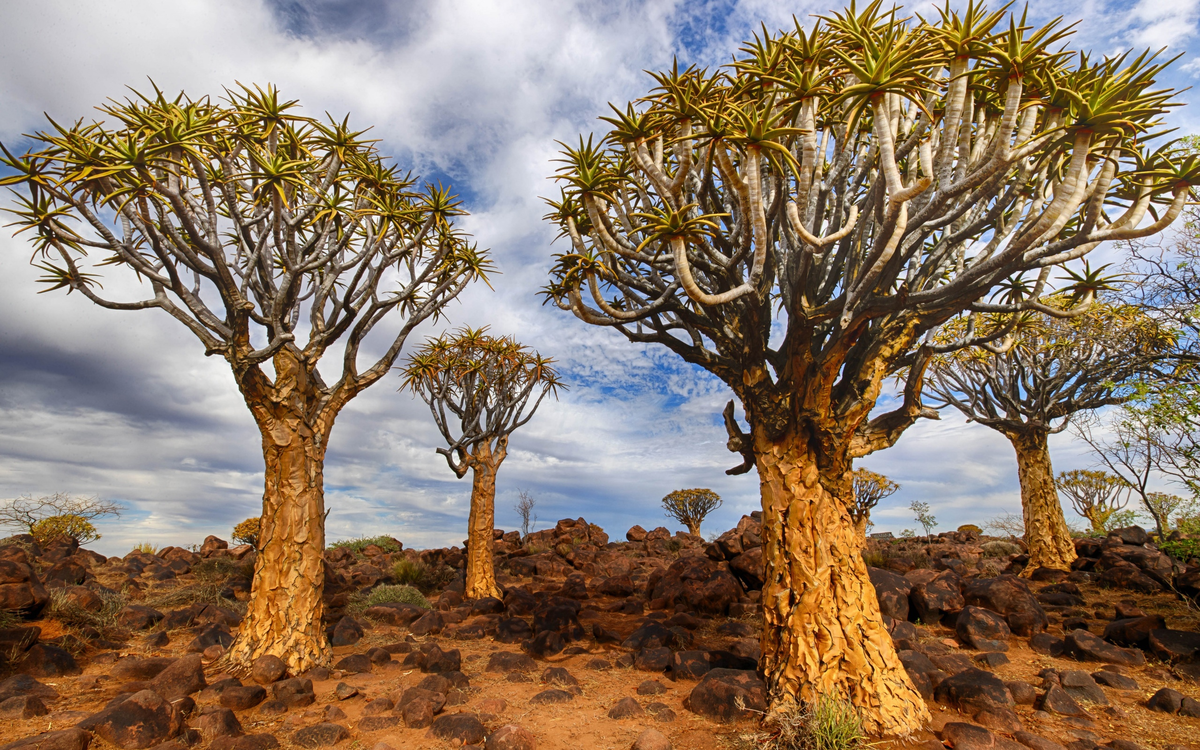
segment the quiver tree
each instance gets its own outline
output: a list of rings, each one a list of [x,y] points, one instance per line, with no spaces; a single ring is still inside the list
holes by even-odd
[[[110,501],[102,500],[98,497],[72,496],[66,493],[56,493],[52,495],[36,497],[26,495],[0,503],[0,525],[24,529],[40,544],[44,544],[59,536],[68,536],[83,544],[98,540],[101,536],[92,522],[108,516],[120,517],[120,506]]]
[[[1066,429],[1074,414],[1124,402],[1136,393],[1138,379],[1153,375],[1175,340],[1170,330],[1131,305],[1093,302],[1088,309],[1073,317],[1059,318],[1037,312],[1022,313],[1014,323],[1000,318],[987,319],[978,325],[1007,328],[1003,346],[962,349],[934,357],[925,388],[932,398],[926,402],[956,408],[970,420],[991,428],[1007,437],[1016,451],[1025,529],[1030,558],[1025,574],[1042,567],[1069,571],[1076,554],[1057,494],[1047,438]],[[960,318],[942,329],[939,339],[957,337],[969,323]]]
[[[495,582],[493,555],[494,503],[497,471],[506,457],[510,434],[530,420],[546,395],[563,387],[550,360],[507,337],[486,336],[486,329],[466,329],[431,340],[411,356],[404,372],[404,386],[420,396],[429,406],[438,428],[449,447],[438,449],[459,479],[472,470],[473,480],[469,517],[465,598],[503,597]]]
[[[848,506],[848,511],[854,523],[859,536],[865,536],[872,509],[881,501],[894,494],[900,489],[900,485],[887,477],[864,468],[859,468],[852,471],[852,503]]]
[[[937,349],[925,337],[959,312],[1012,312],[1040,308],[1052,267],[1088,253],[1099,242],[1156,233],[1175,219],[1200,171],[1168,150],[1149,150],[1146,133],[1173,102],[1153,84],[1162,67],[1149,56],[1098,59],[1052,51],[1068,33],[1055,23],[1034,30],[1022,19],[972,8],[927,23],[881,10],[878,2],[797,29],[755,39],[730,66],[714,71],[676,68],[653,76],[657,85],[646,97],[614,111],[608,132],[564,149],[559,174],[562,190],[549,215],[569,244],[552,269],[547,298],[589,324],[611,327],[634,342],[657,342],[725,381],[744,408],[748,434],[729,418],[730,445],[744,456],[739,472],[757,467],[762,491],[765,576],[761,665],[773,704],[808,703],[829,692],[854,703],[870,731],[909,733],[929,716],[894,652],[879,613],[848,506],[852,501],[851,461],[892,444],[917,417],[934,415],[919,403],[925,366]],[[1001,304],[982,299],[999,282],[1031,269],[1037,278],[1028,299]],[[871,416],[888,375],[904,381],[897,408]],[[946,350],[982,341],[973,328]],[[1151,204],[1165,204],[1153,224],[1140,225]]]
[[[1089,521],[1092,532],[1103,533],[1108,531],[1113,517],[1127,506],[1130,487],[1122,478],[1107,472],[1092,470],[1071,470],[1059,473],[1055,485],[1060,493],[1067,496],[1077,514]]]
[[[719,507],[722,503],[720,496],[710,489],[704,488],[674,490],[662,499],[662,505],[667,516],[685,525],[688,529],[690,534],[699,537],[702,522],[709,513]]]
[[[5,149],[5,165],[18,173],[0,181],[26,190],[14,212],[20,232],[28,232],[46,288],[77,292],[103,308],[122,311],[160,309],[200,338],[206,355],[224,357],[261,433],[266,473],[253,591],[240,631],[223,659],[225,668],[244,672],[255,658],[269,654],[283,658],[293,675],[329,661],[331,655],[322,624],[324,522],[323,463],[334,419],[352,398],[389,372],[412,328],[440,311],[487,268],[487,260],[453,228],[453,216],[463,213],[451,195],[439,188],[414,189],[414,181],[391,166],[344,121],[324,123],[302,116],[273,89],[242,89],[223,100],[166,98],[160,92],[102,106],[104,122],[78,122],[32,136],[40,149],[17,156]],[[97,278],[106,265],[138,291],[120,300],[104,293]],[[322,356],[334,346],[338,371],[329,376],[317,369]],[[360,362],[360,348],[370,333],[375,336],[373,361]]]

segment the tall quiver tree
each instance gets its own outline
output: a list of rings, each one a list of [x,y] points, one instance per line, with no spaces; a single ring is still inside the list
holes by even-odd
[[[17,157],[5,149],[4,164],[19,173],[1,182],[27,189],[14,211],[20,232],[29,232],[48,289],[74,290],[101,307],[116,310],[160,309],[182,323],[204,344],[206,354],[225,358],[261,433],[266,472],[254,581],[248,611],[223,661],[233,671],[248,670],[253,659],[270,653],[283,659],[294,674],[328,662],[331,655],[322,624],[324,524],[323,464],[334,419],[350,400],[390,371],[413,327],[436,313],[486,270],[489,262],[452,227],[458,204],[442,189],[418,190],[344,122],[323,123],[297,114],[295,101],[282,101],[274,88],[231,91],[225,101],[167,99],[160,92],[102,106],[105,122],[59,127],[33,136],[40,149]],[[123,300],[105,295],[96,279],[103,266],[123,276],[132,294]],[[322,356],[335,345],[340,372],[329,378],[317,369]],[[373,358],[360,365],[360,347],[374,333]]]
[[[465,598],[502,597],[495,580],[493,556],[494,503],[497,471],[506,457],[510,434],[529,421],[546,395],[564,387],[550,360],[516,342],[512,337],[489,337],[485,329],[466,329],[431,340],[411,356],[404,372],[404,385],[428,403],[438,428],[450,447],[438,449],[459,479],[472,470],[473,480],[469,517]]]
[[[1074,415],[1124,402],[1134,395],[1139,380],[1154,376],[1175,341],[1170,329],[1132,305],[1095,302],[1079,316],[1062,319],[1040,313],[1023,313],[1015,323],[998,318],[982,323],[1010,329],[1002,346],[961,349],[934,357],[925,388],[938,406],[953,406],[970,420],[998,431],[1008,438],[1016,452],[1029,561],[1023,572],[1027,575],[1040,567],[1069,571],[1076,553],[1056,489],[1048,445],[1049,436],[1065,430]],[[942,337],[957,338],[967,323],[960,319],[942,329]]]
[[[547,297],[587,323],[610,327],[636,342],[656,342],[723,379],[742,403],[750,434],[730,423],[731,443],[759,473],[763,504],[764,616],[761,665],[773,704],[786,706],[830,693],[853,701],[870,731],[911,733],[929,717],[885,632],[849,511],[852,460],[891,445],[922,414],[919,394],[932,347],[921,345],[926,335],[963,310],[1018,311],[1039,305],[1051,267],[1088,253],[1098,242],[1159,232],[1177,217],[1200,170],[1147,149],[1145,132],[1169,106],[1172,93],[1152,90],[1161,66],[1144,57],[1099,60],[1050,51],[1067,33],[973,7],[926,24],[881,11],[879,2],[795,30],[757,38],[724,70],[665,71],[650,95],[615,112],[606,135],[563,150],[562,191],[548,216],[571,244],[553,266]],[[1030,299],[1005,305],[980,302],[994,285],[1029,268],[1039,273]],[[895,410],[870,416],[887,377],[898,372],[904,380],[903,397]],[[1153,202],[1169,204],[1153,224],[1139,226]],[[1125,202],[1114,218],[1100,209]]]

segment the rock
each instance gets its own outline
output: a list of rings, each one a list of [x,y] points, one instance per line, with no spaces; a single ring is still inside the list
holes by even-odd
[[[21,696],[37,697],[46,700],[56,700],[59,696],[58,692],[52,687],[43,684],[29,675],[17,674],[0,682],[0,702],[12,697]]]
[[[765,574],[765,567],[761,547],[753,547],[729,560],[729,569],[737,579],[748,590],[760,590],[763,586]]]
[[[215,556],[219,551],[228,549],[228,543],[213,535],[209,535],[204,540],[199,550],[199,555],[204,558]]]
[[[80,674],[82,671],[70,653],[56,646],[45,643],[37,643],[28,649],[22,659],[16,666],[16,671],[37,677],[59,677]]]
[[[325,722],[301,729],[292,735],[292,742],[300,747],[309,748],[316,748],[331,747],[349,738],[350,734],[346,728],[338,724]]]
[[[110,671],[111,676],[125,680],[150,680],[156,677],[176,661],[176,658],[164,657],[152,657],[142,658],[128,657],[117,661]]]
[[[283,678],[287,672],[287,665],[282,659],[274,655],[264,655],[253,660],[251,668],[251,678],[260,685],[269,685]]]
[[[1200,717],[1200,701],[1185,696],[1182,700],[1179,714],[1183,716],[1195,718]]]
[[[645,712],[639,703],[633,697],[625,697],[612,706],[608,712],[608,717],[614,719],[620,719],[645,716]]]
[[[964,605],[960,577],[952,571],[944,571],[931,580],[915,584],[910,595],[911,611],[921,623],[928,625],[939,625],[945,615],[959,612]]]
[[[436,673],[460,671],[462,664],[461,653],[459,649],[443,650],[437,643],[425,643],[407,655],[403,663],[404,666],[416,666],[424,673]]]
[[[1157,629],[1165,628],[1165,622],[1161,616],[1141,616],[1115,620],[1106,626],[1103,635],[1103,639],[1119,646],[1143,648],[1148,646],[1150,631]]]
[[[1000,666],[1010,663],[1010,660],[1006,654],[999,652],[984,652],[974,656],[972,661],[985,669],[993,670]]]
[[[959,614],[956,623],[956,632],[959,639],[967,645],[977,650],[1000,651],[1008,651],[1008,641],[1011,636],[1011,630],[1003,617],[995,612],[975,606],[967,606]]]
[[[1150,631],[1147,636],[1147,644],[1154,655],[1161,660],[1170,664],[1191,663],[1196,661],[1196,655],[1200,648],[1200,633],[1158,628]]]
[[[206,711],[194,719],[193,724],[204,740],[209,741],[219,737],[236,737],[244,734],[243,728],[231,709],[226,707]]]
[[[531,671],[536,668],[536,662],[526,654],[509,652],[494,652],[490,656],[484,671],[495,672]]]
[[[65,586],[74,586],[84,583],[88,577],[88,570],[76,561],[71,559],[61,561],[46,569],[42,577],[45,584],[53,583]]]
[[[967,581],[963,588],[963,598],[966,604],[984,608],[1004,616],[1012,633],[1024,637],[1028,637],[1045,630],[1048,624],[1048,619],[1045,612],[1023,580],[1011,575],[1002,575],[992,578],[974,579]]]
[[[935,689],[935,700],[953,706],[971,715],[986,709],[1011,708],[1016,704],[1000,679],[989,672],[975,668],[971,668],[943,680]]]
[[[38,642],[41,634],[41,628],[37,626],[26,626],[10,628],[0,628],[0,656],[9,661],[15,660],[32,646]]]
[[[341,659],[334,665],[334,669],[341,670],[342,672],[354,674],[365,673],[371,673],[374,664],[366,654],[352,654],[346,656]]]
[[[534,705],[564,703],[573,700],[574,696],[572,693],[563,690],[555,689],[549,689],[536,694],[530,698],[530,703]]]
[[[88,750],[93,735],[77,726],[68,729],[46,732],[28,737],[0,746],[0,750]]]
[[[439,716],[430,726],[429,735],[448,741],[463,745],[475,745],[482,742],[487,734],[483,725],[474,714],[466,713],[458,713]]]
[[[1140,651],[1121,648],[1108,643],[1088,631],[1081,629],[1076,629],[1067,634],[1064,640],[1064,653],[1080,661],[1092,661],[1131,666],[1139,666],[1145,663],[1145,659]]]
[[[955,750],[989,750],[995,746],[995,736],[987,729],[978,725],[962,722],[949,722],[944,725],[941,734],[943,740],[948,743]]]
[[[243,735],[239,737],[223,737],[215,739],[209,746],[207,750],[273,750],[281,745],[274,735],[264,733],[260,734]],[[165,750],[165,748],[157,748],[154,750]]]
[[[1158,691],[1148,700],[1146,705],[1150,710],[1163,713],[1174,714],[1178,713],[1181,707],[1184,696],[1180,693],[1169,688],[1163,688]]]
[[[1066,748],[1058,743],[1024,731],[1020,731],[1013,734],[1013,738],[1018,742],[1031,750],[1066,750]]]
[[[207,685],[204,674],[201,656],[197,654],[190,654],[176,660],[149,683],[149,688],[166,700],[173,701],[204,689]]]
[[[766,710],[766,685],[753,671],[724,669],[714,669],[709,671],[690,693],[684,706],[694,713],[719,721],[726,722],[753,718]],[[745,709],[737,709],[736,702],[738,698],[742,699]]]
[[[1051,685],[1041,697],[1036,705],[1038,709],[1054,715],[1077,717],[1087,715],[1085,711],[1066,690],[1056,685]]]
[[[330,640],[332,646],[336,647],[352,645],[358,642],[365,634],[362,625],[358,623],[355,619],[348,615],[341,618],[332,629]]]
[[[668,738],[660,732],[654,729],[645,729],[637,738],[631,747],[631,750],[672,750],[673,747]]]
[[[1150,540],[1149,535],[1146,530],[1137,525],[1116,529],[1108,532],[1108,539],[1115,539],[1124,544],[1141,546],[1145,544]]]
[[[648,704],[644,707],[647,714],[650,714],[657,722],[666,723],[675,721],[677,717],[674,711],[664,703],[658,702],[653,702]]]
[[[35,696],[14,696],[0,702],[0,718],[12,720],[17,720],[46,715],[48,710],[43,701]]]
[[[357,688],[340,681],[335,688],[334,695],[338,700],[343,701],[360,694]]]
[[[907,621],[910,607],[909,598],[913,586],[911,581],[890,571],[872,567],[867,567],[871,582],[875,590],[881,613],[884,615],[900,621]]]
[[[226,648],[232,644],[233,637],[229,630],[224,624],[216,623],[210,623],[203,628],[185,648],[187,653],[202,653],[213,646],[220,646]]]
[[[499,620],[497,624],[497,633],[494,640],[501,643],[519,643],[531,638],[533,634],[532,627],[523,619],[514,617]]]
[[[1108,699],[1091,675],[1082,670],[1064,670],[1059,673],[1060,685],[1074,699],[1101,705],[1108,705]]]
[[[444,629],[445,623],[440,614],[436,611],[430,610],[409,625],[409,630],[413,635],[420,636],[432,635],[439,633]]]
[[[151,690],[143,690],[79,722],[78,728],[92,732],[110,743],[126,750],[139,750],[152,747],[177,736],[184,726],[184,720],[179,710]]]
[[[256,685],[230,687],[221,693],[218,700],[221,706],[238,711],[244,711],[259,705],[266,699],[267,692],[262,686]]]
[[[541,682],[544,684],[556,685],[562,687],[571,688],[580,686],[578,680],[564,668],[560,667],[548,667],[543,672],[541,676]]]
[[[291,678],[279,681],[271,685],[271,692],[273,699],[281,701],[287,708],[293,708],[306,706],[316,702],[311,679],[307,678]]]
[[[49,595],[30,565],[12,560],[0,558],[0,611],[7,611],[31,618],[38,616],[49,601]]]
[[[370,619],[380,621],[393,626],[406,626],[423,616],[428,611],[414,605],[396,602],[388,602],[369,607],[364,611],[364,616]]]
[[[637,694],[642,695],[659,695],[665,693],[667,689],[662,683],[657,680],[646,680],[639,684],[637,688]]]
[[[536,739],[532,732],[518,725],[510,724],[502,727],[494,732],[488,738],[485,744],[485,750],[536,750]]]
[[[634,667],[640,671],[655,672],[664,672],[671,667],[673,656],[672,651],[666,647],[644,649],[635,656]]]
[[[672,655],[672,661],[670,667],[672,680],[686,680],[693,681],[701,679],[711,668],[708,652],[691,650],[676,652]]]
[[[1034,705],[1037,698],[1037,692],[1033,685],[1022,681],[1005,681],[1004,684],[1008,690],[1016,705]]]
[[[567,647],[560,633],[552,631],[543,631],[522,644],[522,649],[534,657],[543,658],[560,653]]]
[[[1148,594],[1159,592],[1163,587],[1160,583],[1146,574],[1136,566],[1130,563],[1123,563],[1109,568],[1103,571],[1096,581],[1102,587],[1132,591]]]
[[[1114,672],[1106,670],[1100,670],[1091,674],[1091,676],[1098,684],[1126,691],[1139,689],[1138,683],[1130,677]]]
[[[1030,638],[1029,643],[1030,648],[1036,653],[1057,657],[1061,656],[1065,650],[1065,640],[1043,632],[1035,635]]]
[[[576,607],[568,605],[560,605],[547,607],[536,612],[533,621],[533,630],[536,635],[545,632],[556,632],[566,641],[576,641],[585,638],[585,632],[578,620]]]

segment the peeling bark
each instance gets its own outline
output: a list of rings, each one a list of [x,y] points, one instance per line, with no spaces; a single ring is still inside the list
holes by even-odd
[[[496,487],[496,473],[506,454],[506,438],[494,452],[487,440],[476,445],[468,460],[473,473],[473,481],[468,534],[466,574],[464,598],[469,600],[487,597],[502,598],[502,594],[496,584],[493,558],[494,502]]]
[[[755,450],[763,503],[762,533],[766,580],[762,597],[764,621],[761,664],[773,707],[812,701],[825,694],[849,700],[857,709],[869,733],[907,735],[920,729],[931,717],[901,663],[885,627],[863,557],[863,538],[838,493],[849,494],[851,461],[847,448],[823,454],[808,434],[791,433],[774,440],[755,429]]]
[[[1022,573],[1026,577],[1039,567],[1068,571],[1077,556],[1055,487],[1046,431],[1032,429],[1007,434],[1016,451],[1025,528],[1025,539],[1028,546],[1030,559]]]

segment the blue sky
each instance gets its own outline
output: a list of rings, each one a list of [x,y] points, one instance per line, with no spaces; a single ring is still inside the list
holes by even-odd
[[[726,499],[704,530],[721,531],[758,505],[757,478],[723,474],[740,460],[726,451],[719,413],[730,396],[723,385],[660,348],[642,348],[542,304],[536,290],[545,282],[554,231],[540,220],[556,145],[592,130],[609,101],[622,103],[643,94],[651,84],[643,71],[681,63],[722,64],[761,22],[774,30],[834,4],[722,0],[627,2],[333,2],[329,0],[81,3],[9,0],[3,10],[5,44],[0,49],[0,141],[12,145],[41,124],[43,111],[64,120],[90,116],[92,107],[152,78],[163,90],[215,95],[235,83],[274,83],[312,115],[350,113],[353,124],[372,127],[381,149],[428,180],[451,183],[473,214],[462,223],[482,246],[490,247],[502,272],[493,291],[476,287],[450,310],[450,325],[488,325],[560,360],[570,388],[516,435],[498,480],[498,525],[512,529],[518,488],[532,492],[541,524],[582,515],[619,538],[630,525],[667,525],[658,501],[678,487],[711,487]],[[96,309],[78,296],[38,295],[26,244],[0,231],[0,498],[60,491],[102,495],[129,508],[120,522],[102,524],[97,550],[118,555],[135,543],[191,544],[258,513],[263,476],[258,434],[223,361],[206,359],[191,334],[159,312],[123,313]],[[456,480],[435,450],[440,439],[424,406],[384,380],[353,402],[334,429],[325,471],[330,539],[387,532],[416,547],[458,543],[465,534],[470,479]],[[904,489],[874,513],[879,529],[914,527],[907,504],[928,501],[944,529],[1019,509],[1015,456],[1003,437],[947,411],[942,421],[917,424],[893,448],[862,461],[899,481]],[[1082,19],[1072,46],[1105,53],[1146,46],[1186,53],[1198,33],[1199,2],[1078,2],[1031,3],[1031,16]],[[1091,466],[1086,450],[1065,433],[1050,440],[1057,470]],[[1200,64],[1185,54],[1166,84],[1192,86]],[[1173,125],[1194,133],[1200,114],[1187,108],[1173,115]],[[123,279],[108,278],[105,289],[120,292]],[[908,10],[934,12],[924,3]]]

